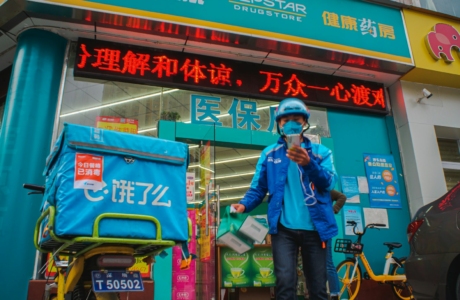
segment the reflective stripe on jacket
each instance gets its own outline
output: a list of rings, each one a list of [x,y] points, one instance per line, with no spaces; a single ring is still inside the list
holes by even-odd
[[[316,204],[309,206],[309,211],[314,225],[320,236],[322,241],[326,241],[338,234],[338,229],[334,216],[330,194],[330,190],[334,187],[337,176],[333,163],[332,154],[331,150],[321,144],[311,143],[308,139],[304,137],[304,142],[301,146],[306,149],[311,159],[310,163],[305,167],[299,166],[303,187],[304,198],[311,193],[309,186],[312,182],[314,186],[314,196],[317,200]],[[276,234],[278,231],[277,226],[280,216],[283,204],[284,192],[289,163],[289,159],[286,155],[287,146],[283,138],[280,138],[277,143],[267,147],[262,152],[256,167],[256,171],[249,189],[243,198],[239,203],[246,207],[245,212],[249,212],[261,203],[268,192],[268,210],[269,234]]]

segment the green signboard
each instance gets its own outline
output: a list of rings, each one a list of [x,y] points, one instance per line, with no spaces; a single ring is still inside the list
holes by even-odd
[[[230,248],[222,247],[221,250],[221,287],[227,288],[230,287],[264,287],[275,286],[275,282],[276,278],[274,274],[273,257],[271,247],[256,247],[242,254],[239,254]]]
[[[128,1],[118,0],[33,0],[37,2],[51,3],[75,7],[91,9],[164,21],[249,35],[312,46],[326,49],[335,50],[407,64],[413,64],[409,48],[401,12],[397,9],[373,4],[357,0],[329,0],[325,1],[279,0],[171,0],[167,1],[157,0],[132,0]]]

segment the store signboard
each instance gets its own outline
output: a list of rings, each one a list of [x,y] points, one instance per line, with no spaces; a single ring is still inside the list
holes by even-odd
[[[99,128],[121,132],[137,134],[138,132],[138,120],[134,119],[123,118],[107,116],[98,116],[96,119],[96,128]]]
[[[271,247],[256,247],[246,252],[241,254],[227,247],[221,247],[221,287],[227,288],[232,287],[266,287],[275,286],[276,278],[274,274],[273,256]]]
[[[383,85],[377,83],[276,67],[265,65],[204,56],[193,54],[133,46],[96,40],[79,39],[74,68],[74,76],[110,80],[140,83],[193,90],[215,92],[259,99],[272,100],[281,100],[288,97],[296,97],[303,100],[308,104],[326,107],[336,107],[387,114],[387,107]],[[240,105],[252,110],[251,104],[239,102],[232,106],[235,111]]]
[[[151,1],[139,0],[124,1],[120,0],[33,0],[37,2],[49,3],[127,15],[198,27],[224,31],[313,46],[334,51],[340,51],[388,60],[408,64],[412,63],[403,21],[400,10],[388,7],[352,0],[307,1],[297,0],[284,1],[254,0],[185,0],[165,1],[155,0]]]
[[[460,52],[460,35],[459,30],[452,26],[448,24],[443,23],[439,23],[433,26],[433,30],[426,35],[426,46],[432,57],[436,60],[444,59],[447,63],[451,63],[455,61],[458,57],[454,58],[453,52]]]
[[[396,171],[394,159],[392,155],[373,154],[364,154],[364,163],[369,187],[370,207],[377,208],[402,208],[401,202],[398,175],[397,171]]]
[[[413,56],[416,67],[403,76],[403,81],[409,81],[456,88],[460,88],[460,60],[459,56],[460,38],[460,22],[435,15],[429,15],[421,12],[408,9],[403,10],[406,22],[408,35],[410,39],[410,43]]]

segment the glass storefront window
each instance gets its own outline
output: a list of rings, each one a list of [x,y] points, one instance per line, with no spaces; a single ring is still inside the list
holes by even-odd
[[[460,180],[460,146],[458,140],[452,139],[438,138],[437,140],[440,154],[442,162],[447,164],[448,168],[443,168],[447,189],[449,190],[455,186]]]
[[[276,132],[276,124],[274,120],[274,112],[279,102],[260,99],[251,99],[218,94],[157,86],[152,86],[122,82],[108,81],[85,78],[74,78],[73,73],[73,68],[75,61],[75,45],[73,43],[69,57],[59,121],[59,133],[65,122],[95,127],[98,117],[106,117],[137,120],[138,134],[154,137],[158,137],[158,121],[164,119],[187,123],[231,127],[243,130],[255,130]],[[231,203],[239,200],[247,189],[252,178],[261,149],[256,150],[234,148],[214,147],[211,167],[215,172],[213,176],[214,183],[220,186],[222,203]],[[330,137],[326,109],[313,107],[309,107],[311,112],[309,134]],[[190,151],[190,166],[188,171],[196,174],[196,192],[198,201],[204,200],[200,196],[200,176],[199,167],[200,147],[196,145],[189,145]]]
[[[460,149],[459,144],[457,140],[449,139],[438,139],[438,145],[441,157],[441,160],[447,162],[455,162],[460,163]]]
[[[137,120],[139,134],[157,137],[157,122],[161,119],[170,119],[186,123],[209,124],[235,128],[268,131],[276,131],[276,125],[273,121],[273,114],[279,102],[256,99],[252,99],[202,92],[197,92],[186,90],[121,82],[98,80],[83,78],[73,78],[73,68],[75,60],[75,44],[73,44],[69,59],[61,108],[59,127],[60,131],[64,122],[90,126],[95,126],[97,118],[103,116],[133,119]],[[309,133],[326,137],[330,137],[326,109],[310,107],[311,113]]]
[[[256,165],[260,156],[261,150],[221,147],[216,146],[211,153],[211,159],[210,167],[214,172],[212,178],[216,186],[220,186],[220,200],[222,205],[226,205],[237,202],[242,199],[245,193],[248,189],[255,172]],[[200,148],[197,146],[190,146],[190,163],[187,171],[195,174],[195,194],[196,202],[202,202],[204,197],[200,197],[201,180],[200,163]]]
[[[447,190],[449,190],[453,188],[459,181],[460,183],[460,170],[454,170],[444,169],[444,174],[446,182]]]

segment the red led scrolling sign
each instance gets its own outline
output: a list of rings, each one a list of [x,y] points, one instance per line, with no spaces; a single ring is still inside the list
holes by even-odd
[[[279,100],[289,97],[296,97],[310,104],[329,107],[341,107],[358,110],[364,110],[380,113],[387,113],[386,101],[382,84],[282,68],[271,66],[178,52],[139,47],[94,40],[80,39],[78,43],[74,72],[75,77],[84,77],[155,85],[201,91],[207,91],[246,97],[271,100]]]

